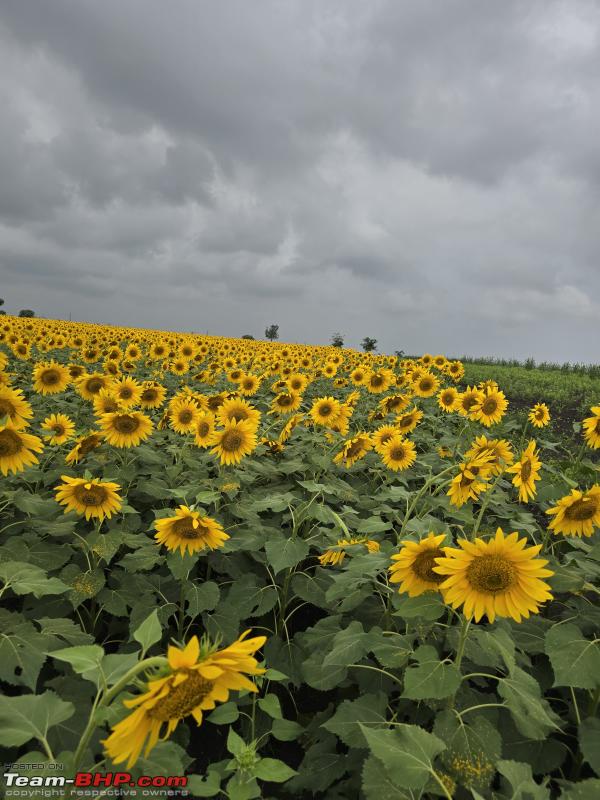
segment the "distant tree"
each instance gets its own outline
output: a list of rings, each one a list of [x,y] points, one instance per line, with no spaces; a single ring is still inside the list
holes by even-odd
[[[0,306],[3,306],[5,301],[4,300],[3,298],[0,298]],[[4,315],[7,313],[3,310],[0,310],[0,315]]]
[[[249,334],[245,334],[240,338],[250,340],[254,340],[254,336],[253,336]]]
[[[279,338],[279,325],[275,324],[271,324],[270,326],[266,328],[265,333],[265,337],[271,341]]]
[[[401,350],[397,350],[396,349],[395,354],[398,358],[399,359],[401,359],[405,357],[405,351]]]
[[[332,345],[336,347],[340,347],[340,348],[344,346],[344,340],[342,336],[339,332],[338,332],[333,335],[331,339]]]
[[[27,309],[22,309],[21,311],[20,309],[18,316],[21,317],[26,317],[30,318],[35,317],[35,313],[33,310]]]
[[[365,352],[371,352],[377,350],[377,340],[370,337],[366,337],[362,340],[361,345]]]

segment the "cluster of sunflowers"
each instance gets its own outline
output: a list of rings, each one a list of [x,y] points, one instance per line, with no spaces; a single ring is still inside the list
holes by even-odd
[[[527,546],[527,538],[498,528],[495,536],[477,537],[487,498],[503,475],[510,475],[521,504],[535,499],[542,468],[539,445],[532,437],[526,444],[524,428],[518,448],[506,438],[487,438],[487,430],[503,421],[509,402],[495,381],[460,388],[465,370],[460,362],[426,354],[415,360],[367,354],[330,347],[311,347],[44,320],[4,318],[0,327],[0,470],[4,476],[24,474],[43,457],[46,465],[66,467],[54,498],[65,510],[102,523],[123,508],[122,484],[90,475],[85,464],[92,452],[97,459],[107,450],[133,450],[157,437],[186,449],[209,451],[216,470],[231,478],[249,457],[284,459],[287,445],[298,432],[306,430],[338,469],[351,470],[363,459],[389,483],[406,477],[419,459],[435,457],[442,466],[414,496],[404,521],[427,490],[447,472],[446,495],[454,508],[477,501],[481,508],[471,538],[461,538],[453,547],[449,533],[430,534],[419,541],[403,539],[389,569],[389,580],[410,596],[439,591],[445,603],[475,621],[505,617],[521,622],[553,596],[545,579],[554,574],[539,555],[543,545]],[[116,762],[134,763],[145,744],[146,752],[174,730],[179,720],[190,714],[200,723],[202,712],[227,699],[230,689],[255,688],[241,673],[262,674],[253,655],[265,638],[244,639],[220,652],[194,637],[184,649],[170,648],[166,672],[148,683],[147,692],[125,703],[135,711],[106,739],[106,750]],[[156,544],[183,555],[222,548],[230,537],[217,520],[184,503],[154,523]],[[573,490],[547,510],[550,531],[569,536],[591,536],[600,525],[600,484]],[[344,536],[318,556],[322,566],[338,567],[355,551],[378,552],[381,544],[367,536],[354,538],[346,528]],[[412,434],[427,421],[435,426],[452,418],[458,433],[453,447],[441,444],[429,453]],[[583,422],[583,447],[600,449],[600,405]],[[540,430],[551,423],[548,405],[539,402],[530,410],[526,424]],[[51,410],[58,397],[65,400],[59,410]]]

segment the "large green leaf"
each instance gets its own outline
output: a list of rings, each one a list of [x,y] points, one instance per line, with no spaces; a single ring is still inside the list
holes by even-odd
[[[455,693],[460,685],[461,679],[460,674],[454,664],[445,659],[441,660],[433,646],[426,645],[419,647],[413,655],[419,664],[408,667],[404,676],[404,687],[403,697],[415,700],[428,699],[439,699],[451,696]]]
[[[556,624],[546,633],[545,640],[546,652],[551,661],[555,677],[554,686],[570,686],[585,689],[592,689],[600,685],[600,639],[590,640],[585,638],[578,626],[572,623]]]
[[[372,753],[384,766],[389,777],[401,788],[422,789],[434,771],[433,761],[445,748],[445,744],[439,738],[416,725],[400,724],[392,730],[374,730],[360,724],[363,734]]]
[[[335,734],[346,744],[351,747],[366,747],[365,739],[359,725],[361,723],[366,726],[373,727],[385,725],[385,711],[388,699],[384,693],[362,695],[354,700],[345,700],[338,706],[334,714],[322,727]]]
[[[596,774],[600,776],[600,719],[594,717],[590,717],[583,720],[579,726],[579,739],[581,752]]]
[[[48,578],[46,572],[39,567],[25,563],[13,561],[0,563],[0,580],[14,592],[20,595],[32,594],[37,598],[47,595],[60,594],[69,590],[69,586],[57,578]]]
[[[520,732],[528,738],[540,740],[545,738],[552,730],[558,730],[558,718],[550,708],[547,701],[543,699],[540,687],[535,678],[517,667],[510,676],[502,678],[498,683],[498,692],[505,702],[512,715],[516,726]]]
[[[75,708],[72,703],[64,701],[52,691],[47,691],[40,695],[26,695],[11,697],[0,696],[0,744],[10,747],[17,747],[34,738],[41,742],[47,738],[48,730],[52,727],[68,719],[73,715]]]

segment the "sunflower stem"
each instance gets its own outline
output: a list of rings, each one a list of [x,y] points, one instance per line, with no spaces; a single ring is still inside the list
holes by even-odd
[[[460,670],[463,657],[471,620],[467,617],[463,617],[461,625],[459,640],[454,661],[455,667]]]
[[[444,470],[431,476],[424,484],[420,490],[416,494],[410,505],[407,509],[403,522],[400,529],[399,536],[403,534],[405,528],[418,502],[432,484],[438,479],[444,475],[456,469],[455,465],[452,465]]]

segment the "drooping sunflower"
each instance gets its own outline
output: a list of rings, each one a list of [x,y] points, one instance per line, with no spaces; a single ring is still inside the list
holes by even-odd
[[[329,565],[336,566],[342,564],[348,552],[355,552],[354,548],[361,547],[366,548],[367,552],[378,552],[380,549],[379,543],[366,537],[353,538],[346,539],[339,539],[336,546],[332,546],[326,550],[323,554],[318,557],[319,562],[324,566]]]
[[[411,394],[401,394],[397,393],[383,398],[379,402],[379,406],[383,412],[387,414],[390,413],[400,414],[410,405],[411,399]]]
[[[103,441],[103,434],[99,431],[90,431],[89,433],[78,438],[72,450],[67,455],[65,459],[66,463],[70,465],[77,463],[89,453],[100,446]]]
[[[335,464],[344,464],[345,468],[349,468],[359,460],[365,456],[367,452],[372,449],[372,442],[369,434],[362,432],[345,441],[340,452],[336,454],[333,460]]]
[[[212,446],[211,453],[219,457],[221,465],[233,465],[239,463],[243,457],[251,453],[257,446],[256,428],[250,420],[238,421],[229,422],[222,430],[215,430],[208,443]]]
[[[309,413],[315,424],[330,427],[336,420],[339,416],[341,408],[340,402],[332,397],[319,398],[314,401]]]
[[[105,439],[109,444],[119,448],[135,447],[150,436],[153,426],[152,422],[149,417],[138,411],[122,409],[118,411],[102,415],[99,423]]]
[[[446,581],[445,577],[433,571],[436,564],[436,559],[445,556],[440,544],[447,538],[445,533],[437,535],[431,532],[419,542],[404,540],[400,552],[392,556],[393,565],[389,569],[389,583],[400,583],[398,589],[400,593],[407,592],[410,597],[416,597],[428,591],[439,591],[440,584]]]
[[[507,469],[507,472],[514,475],[512,482],[519,490],[519,501],[525,503],[534,498],[536,493],[536,483],[540,478],[540,471],[542,463],[539,459],[535,440],[531,440],[526,448],[522,453],[519,461]]]
[[[62,475],[63,484],[55,487],[57,503],[65,506],[65,512],[74,511],[78,514],[85,515],[86,520],[96,518],[102,521],[105,517],[110,518],[112,514],[119,511],[122,505],[122,500],[118,493],[120,486],[112,482],[105,482],[97,479],[77,478],[66,475]]]
[[[554,517],[548,527],[557,534],[589,537],[593,535],[595,527],[600,527],[600,484],[594,484],[591,488],[585,491],[573,489],[570,494],[560,499],[555,506],[547,510],[545,513]]]
[[[71,379],[68,367],[53,360],[48,362],[40,362],[34,367],[33,374],[33,387],[35,392],[44,395],[50,395],[62,392],[68,385]]]
[[[258,691],[255,685],[245,675],[261,675],[266,671],[259,667],[254,654],[267,641],[265,636],[246,638],[251,631],[247,630],[231,645],[221,650],[204,638],[200,641],[195,635],[184,648],[168,646],[168,671],[166,675],[148,680],[145,693],[122,703],[134,711],[114,726],[110,735],[103,743],[110,758],[117,764],[126,761],[128,770],[134,765],[144,748],[146,757],[158,741],[167,739],[174,731],[182,719],[191,715],[200,726],[204,712],[214,709],[217,703],[226,702],[231,691],[239,690]]]
[[[595,406],[590,408],[593,416],[583,419],[584,438],[586,443],[590,448],[595,449],[600,448],[600,406]]]
[[[484,426],[489,427],[500,422],[506,411],[508,403],[503,392],[497,389],[487,389],[482,396],[472,407],[469,414],[470,418],[481,422]]]
[[[25,399],[22,391],[18,389],[14,389],[7,386],[0,386],[0,420],[7,418],[15,428],[21,429],[28,426],[30,418],[34,416],[30,405]]]
[[[490,486],[488,482],[493,470],[492,458],[487,453],[483,453],[477,457],[461,464],[458,473],[451,481],[447,494],[450,498],[450,504],[460,507],[470,500],[476,500],[484,492],[488,490]]]
[[[51,445],[60,445],[67,441],[73,435],[75,428],[73,421],[67,416],[63,414],[52,414],[45,419],[40,428],[48,432],[44,437]]]
[[[229,537],[218,522],[208,516],[204,516],[199,512],[181,504],[173,516],[156,520],[155,525],[157,532],[154,537],[158,543],[163,544],[171,551],[179,550],[183,557],[188,550],[190,554],[204,550],[213,550],[222,546]]]
[[[446,602],[456,609],[462,606],[464,615],[478,622],[485,614],[491,623],[498,617],[509,617],[518,622],[539,611],[539,605],[552,598],[549,585],[542,578],[553,576],[553,572],[545,568],[548,561],[537,557],[542,545],[526,547],[527,538],[520,539],[517,531],[505,536],[502,529],[498,527],[495,537],[487,541],[477,537],[474,542],[462,539],[458,541],[459,548],[444,547],[445,557],[437,559],[433,570],[447,579],[440,585]]]
[[[403,434],[409,433],[415,429],[423,417],[423,411],[414,407],[412,410],[396,417],[395,425],[399,430]]]
[[[548,425],[551,419],[550,411],[545,403],[536,403],[528,414],[528,419],[535,428],[542,428]]]
[[[24,432],[8,418],[5,423],[0,425],[0,470],[5,477],[9,472],[17,473],[23,471],[26,467],[38,462],[38,458],[34,454],[43,450],[43,443],[39,437]]]
[[[386,467],[393,471],[405,470],[411,466],[416,460],[416,449],[414,443],[399,434],[395,434],[386,441],[381,447],[379,452],[382,460]]]
[[[459,394],[455,387],[448,387],[441,390],[437,397],[438,405],[444,412],[450,413],[457,410]]]
[[[194,441],[197,446],[203,448],[207,448],[210,444],[211,437],[215,430],[215,416],[209,411],[205,411],[200,413],[197,423],[195,432]]]
[[[289,418],[279,434],[278,440],[283,443],[288,441],[294,428],[304,419],[304,414],[295,414]]]

